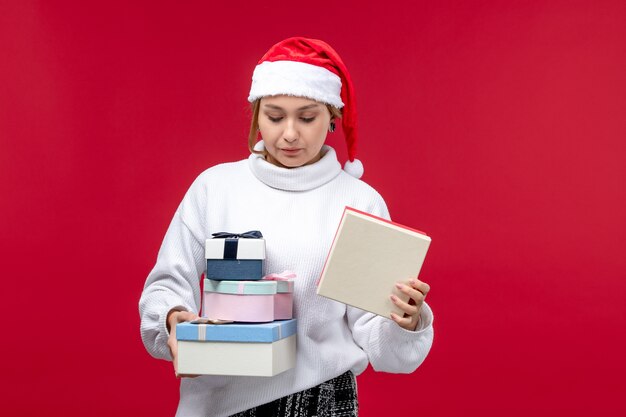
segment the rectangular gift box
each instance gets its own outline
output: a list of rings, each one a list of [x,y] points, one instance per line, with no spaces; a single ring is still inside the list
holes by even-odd
[[[266,322],[284,319],[291,319],[293,314],[293,281],[221,281],[204,279],[204,288],[203,316],[214,319],[242,322]]]
[[[265,258],[265,240],[262,238],[213,238],[205,240],[205,257],[207,260],[207,278],[217,280],[260,280],[263,276],[263,262]]]
[[[178,345],[177,370],[179,374],[220,375],[258,376],[274,376],[295,366],[296,356],[296,319],[260,324],[201,324],[181,323],[176,326],[176,334]]]
[[[388,318],[392,312],[400,316],[405,313],[391,302],[390,295],[394,294],[405,303],[410,297],[399,290],[394,286],[398,282],[408,283],[410,279],[418,277],[432,239],[420,231],[346,206],[316,289],[318,294]]]

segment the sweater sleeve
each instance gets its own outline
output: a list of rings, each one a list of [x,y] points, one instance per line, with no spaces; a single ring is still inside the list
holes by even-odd
[[[421,311],[420,323],[416,331],[410,331],[402,328],[391,320],[350,306],[347,307],[347,317],[355,342],[365,351],[374,370],[383,372],[398,373],[410,373],[416,370],[426,357],[430,350],[434,337],[432,309],[424,302]]]
[[[175,214],[170,224],[158,254],[156,264],[148,276],[144,288],[139,304],[141,323],[140,327],[142,340],[149,353],[156,358],[168,360],[172,359],[167,343],[169,335],[166,325],[167,312],[174,309],[198,312],[201,298],[199,279],[205,268],[203,248],[201,237],[193,233],[184,217],[184,201]]]
[[[355,341],[367,355],[370,363],[375,371],[395,373],[410,373],[416,370],[426,358],[432,345],[434,335],[433,322],[434,317],[430,307],[425,302],[421,308],[419,325],[415,331],[410,331],[402,328],[390,319],[370,313],[354,307],[347,306],[347,321]],[[378,198],[369,208],[368,212],[383,218],[390,219],[389,213],[382,197]]]

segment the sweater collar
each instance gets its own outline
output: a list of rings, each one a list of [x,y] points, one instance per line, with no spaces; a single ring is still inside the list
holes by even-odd
[[[313,189],[323,185],[335,178],[341,171],[341,166],[337,159],[335,151],[332,147],[325,145],[322,148],[323,157],[320,160],[312,164],[294,168],[285,168],[274,165],[266,161],[263,155],[253,153],[248,157],[249,166],[254,175],[261,181],[267,185],[273,188],[289,191],[305,191]],[[259,151],[264,149],[263,141],[259,141],[254,148]]]

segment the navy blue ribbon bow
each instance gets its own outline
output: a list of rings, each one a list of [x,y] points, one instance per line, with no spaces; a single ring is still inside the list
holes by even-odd
[[[239,234],[227,232],[220,232],[214,233],[211,235],[215,238],[253,238],[258,239],[263,237],[260,231],[256,230]]]
[[[227,232],[218,232],[212,234],[213,238],[225,239],[223,259],[237,259],[238,241],[239,238],[259,239],[263,237],[260,231],[255,230],[239,234]]]

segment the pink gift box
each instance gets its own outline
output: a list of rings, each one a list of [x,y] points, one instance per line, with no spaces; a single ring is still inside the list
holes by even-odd
[[[289,319],[293,318],[293,281],[277,281],[277,293],[274,297],[275,305],[275,315],[276,319],[280,320],[285,319]]]
[[[204,286],[203,317],[214,319],[242,322],[268,322],[276,320],[289,319],[293,318],[293,281],[217,281],[205,279]]]

